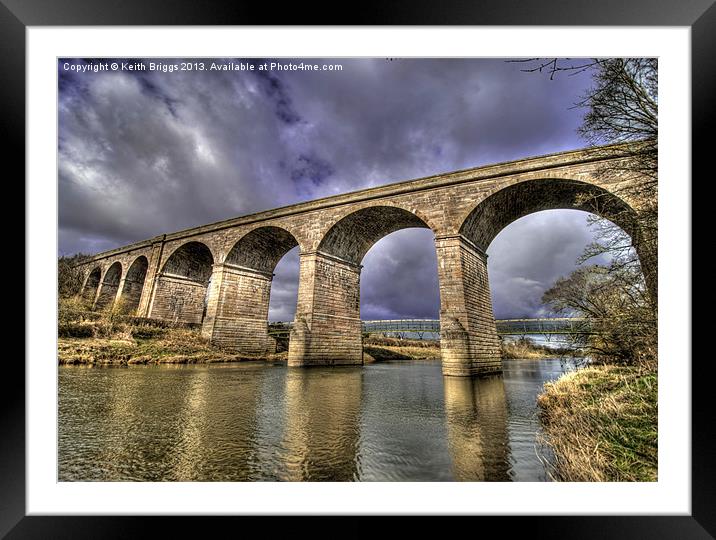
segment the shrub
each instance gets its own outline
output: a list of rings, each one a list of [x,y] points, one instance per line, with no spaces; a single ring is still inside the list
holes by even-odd
[[[58,306],[58,323],[67,322],[89,320],[95,319],[99,316],[90,312],[90,305],[88,301],[78,296],[64,298],[60,296]]]
[[[65,337],[84,338],[93,337],[95,332],[94,323],[89,321],[67,321],[58,323],[58,337]]]
[[[135,325],[130,328],[130,333],[133,338],[148,339],[152,338],[163,337],[168,331],[164,328],[142,324],[143,325]]]

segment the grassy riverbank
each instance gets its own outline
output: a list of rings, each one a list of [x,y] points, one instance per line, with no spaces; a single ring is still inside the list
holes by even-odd
[[[287,351],[284,351],[259,357],[250,355],[228,352],[212,345],[202,337],[198,328],[187,328],[146,324],[131,324],[118,317],[111,318],[103,316],[93,320],[78,320],[61,323],[58,330],[58,360],[61,365],[81,364],[94,365],[173,364],[232,362],[258,360],[287,360]],[[440,356],[439,342],[427,340],[400,340],[389,338],[366,338],[364,348],[364,361],[368,363],[384,360],[402,360],[436,358]]]
[[[535,359],[558,358],[564,355],[575,356],[576,352],[573,350],[541,345],[529,338],[524,337],[516,340],[502,340],[502,353],[504,359]]]
[[[286,352],[269,355],[260,358],[249,355],[232,353],[211,345],[201,334],[199,329],[155,321],[143,321],[124,316],[115,310],[101,313],[88,313],[77,299],[60,302],[58,330],[58,364],[113,365],[154,364],[181,364],[286,359]]]
[[[554,473],[555,479],[565,481],[657,481],[657,373],[653,369],[631,366],[599,365],[585,368],[565,375],[553,383],[546,383],[544,392],[538,399],[546,444],[554,451],[556,460]]]
[[[364,337],[363,347],[364,353],[364,362],[369,363],[376,361],[393,360],[428,359],[440,357],[440,342],[436,340],[402,339],[373,336]]]
[[[230,353],[209,345],[200,335],[198,330],[180,329],[171,329],[148,338],[137,338],[130,335],[107,337],[88,337],[82,338],[60,337],[58,341],[58,356],[59,364],[113,365],[153,364],[180,364],[247,361],[252,360],[281,360],[287,357],[286,352],[269,355],[261,358],[248,355]]]

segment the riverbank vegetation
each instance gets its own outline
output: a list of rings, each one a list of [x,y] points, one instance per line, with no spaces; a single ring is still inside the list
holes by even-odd
[[[576,344],[584,350],[590,361],[588,366],[546,385],[538,400],[544,433],[543,441],[555,456],[552,474],[557,481],[657,481],[657,338],[656,315],[650,305],[642,273],[636,265],[622,265],[614,261],[610,267],[586,266],[559,280],[543,295],[543,302],[559,314],[583,317],[588,321],[590,333],[574,337]]]
[[[558,358],[566,356],[581,356],[581,351],[573,347],[551,346],[540,344],[529,338],[524,336],[514,340],[502,339],[502,355],[503,359],[535,359]]]
[[[94,365],[175,364],[230,362],[257,360],[282,361],[287,360],[287,339],[277,340],[277,352],[259,356],[234,353],[212,345],[201,335],[200,326],[131,317],[120,303],[99,311],[91,311],[88,301],[78,296],[59,299],[58,320],[58,360],[61,365],[85,364]],[[376,361],[440,358],[440,341],[367,336],[364,340],[364,362],[369,363]]]
[[[113,365],[156,364],[175,364],[231,362],[254,360],[276,360],[285,359],[286,353],[270,354],[260,358],[249,355],[231,353],[210,344],[200,333],[200,328],[158,321],[137,319],[127,316],[120,305],[98,312],[89,311],[85,301],[77,297],[60,299],[58,314],[58,364]]]
[[[552,383],[547,383],[538,400],[547,443],[551,448],[556,458],[551,472],[555,480],[570,481],[657,481],[657,456],[657,376],[656,371],[637,366],[621,366],[606,364],[589,367],[569,373]]]
[[[440,342],[437,340],[423,339],[402,339],[387,337],[369,335],[364,337],[363,342],[364,358],[364,362],[369,363],[374,361],[422,359],[440,358]]]
[[[276,352],[261,357],[232,353],[210,344],[201,334],[199,326],[133,317],[119,302],[101,311],[92,311],[88,301],[76,295],[68,297],[60,297],[58,315],[58,359],[60,364],[120,365],[170,363],[200,363],[254,360],[285,360],[287,356],[288,340],[284,336],[276,340]],[[440,358],[440,341],[435,339],[417,339],[389,337],[376,335],[364,335],[364,362]],[[524,337],[516,340],[502,341],[502,357],[512,359],[528,359],[551,358],[567,355],[574,356],[574,350],[553,348],[541,345],[528,338]]]
[[[436,339],[418,339],[386,337],[377,335],[365,335],[364,340],[364,351],[371,359],[378,360],[423,359],[440,357],[440,342]],[[540,344],[528,337],[521,337],[514,340],[503,339],[501,343],[502,357],[506,359],[540,359],[581,356],[581,351],[571,346],[565,347],[549,346]]]

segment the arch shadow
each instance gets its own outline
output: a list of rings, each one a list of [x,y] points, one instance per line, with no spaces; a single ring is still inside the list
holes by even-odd
[[[116,298],[123,270],[120,262],[116,260],[108,269],[105,273],[100,285],[99,293],[95,305],[95,309],[99,310],[113,306]]]
[[[139,306],[148,268],[148,260],[145,256],[141,255],[133,261],[128,270],[120,296],[120,300],[123,311],[127,313],[135,313]]]
[[[207,305],[207,295],[212,275],[214,260],[211,250],[203,243],[195,241],[190,241],[178,247],[168,258],[157,278],[157,282],[149,316],[155,318],[172,321],[197,324],[201,323],[205,316]]]
[[[88,305],[93,303],[96,297],[102,274],[101,267],[98,266],[91,270],[86,280],[82,291],[81,298],[88,303]]]

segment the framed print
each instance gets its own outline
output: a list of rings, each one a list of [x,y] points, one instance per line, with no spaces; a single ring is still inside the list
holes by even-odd
[[[671,7],[648,1],[603,7],[577,1],[557,10],[546,3],[483,3],[481,7],[416,5],[360,9],[356,26],[314,26],[296,7],[270,15],[254,5],[179,3],[169,12],[150,3],[125,2],[121,9],[80,2],[65,5],[4,1],[0,9],[6,82],[2,89],[10,152],[26,177],[26,352],[24,369],[10,365],[19,395],[6,394],[0,531],[12,539],[61,531],[72,537],[139,534],[152,515],[425,515],[516,516],[558,536],[712,537],[716,532],[713,511],[713,431],[708,400],[709,363],[691,360],[691,177],[706,171],[705,126],[711,117],[713,32],[716,10],[707,0]],[[504,336],[539,335],[542,341],[507,340],[509,346],[560,350],[549,335],[569,335],[586,350],[587,336],[619,334],[624,325],[600,326],[601,316],[574,331],[574,308],[562,319],[513,303],[492,280],[482,297],[470,287],[487,280],[487,255],[500,262],[497,238],[503,228],[537,211],[574,208],[609,218],[636,237],[642,269],[650,268],[649,236],[623,216],[646,215],[648,205],[626,195],[609,198],[611,186],[598,177],[599,165],[619,166],[634,154],[649,155],[648,143],[580,147],[565,134],[580,122],[574,112],[566,129],[542,130],[562,108],[549,79],[557,77],[568,101],[590,87],[579,59],[653,60],[659,105],[659,236],[661,264],[630,289],[658,302],[658,347],[658,426],[658,464],[639,476],[562,477],[533,454],[515,463],[514,387],[526,381],[487,376],[466,391],[463,380],[503,370],[488,352],[506,344]],[[71,263],[83,304],[60,306],[83,314],[63,322],[60,335],[78,339],[90,327],[95,347],[147,346],[147,351],[122,353],[123,370],[98,366],[102,354],[81,344],[58,355],[61,363],[89,365],[63,369],[43,360],[57,348],[54,269],[58,256],[82,251],[93,255]],[[424,372],[445,376],[436,387],[420,374],[390,371],[407,349],[395,339],[437,351],[443,358]],[[378,257],[372,245],[405,228],[423,229],[393,245],[419,245],[418,233],[429,233],[428,250],[410,249],[399,270],[388,270],[398,255]],[[528,242],[515,232],[504,249],[516,267],[539,271]],[[466,87],[494,106],[480,127],[458,121],[473,107],[457,89]],[[557,279],[573,267],[561,266],[541,281],[556,284],[530,293],[563,307]],[[222,362],[268,355],[274,362],[250,373],[252,363],[200,366],[220,349]],[[512,447],[511,457],[475,462],[474,442],[486,452]],[[159,335],[173,347],[156,367],[152,340]],[[570,245],[579,227],[569,224],[571,237],[544,233],[558,246]],[[391,284],[362,295],[360,283],[377,282],[389,274]],[[153,371],[162,377],[110,380],[113,375]],[[71,386],[81,370],[94,376],[92,388]],[[489,86],[507,67],[512,70],[498,92]],[[428,282],[435,284],[431,307],[421,308]],[[379,302],[401,295],[412,301],[385,308]],[[535,288],[523,272],[509,285]],[[641,449],[639,459],[652,463],[657,448]],[[110,184],[101,208],[88,202]],[[314,67],[340,75],[315,77],[303,66]],[[449,103],[442,117],[432,116],[436,102]],[[199,334],[213,350],[206,352],[191,341]],[[620,176],[619,189],[631,186],[629,176]],[[523,418],[536,423],[536,405]],[[489,334],[483,320],[498,321]],[[431,331],[439,341],[421,342]]]

